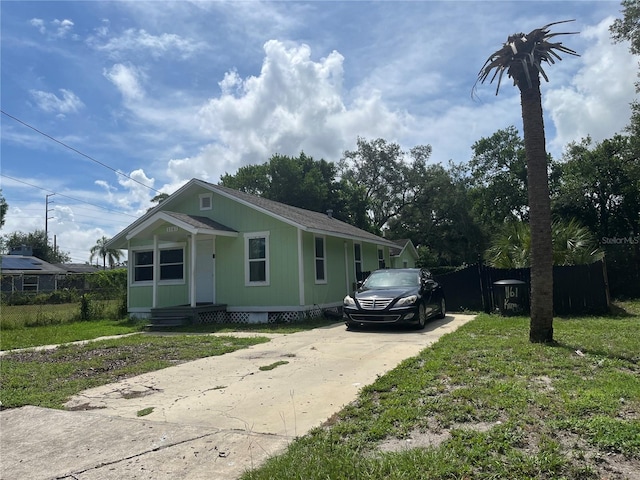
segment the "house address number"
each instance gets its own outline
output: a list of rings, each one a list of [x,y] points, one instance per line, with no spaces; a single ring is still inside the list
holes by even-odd
[[[176,226],[167,226],[166,228],[166,232],[176,232],[180,229]]]

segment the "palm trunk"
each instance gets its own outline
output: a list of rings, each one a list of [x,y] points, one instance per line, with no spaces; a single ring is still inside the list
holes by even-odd
[[[531,233],[531,313],[529,338],[532,343],[553,343],[553,264],[551,232],[551,214],[547,167],[547,158],[539,78],[537,70],[533,67],[528,70],[531,81],[531,89],[526,80],[518,83],[520,89],[527,167],[529,209]]]

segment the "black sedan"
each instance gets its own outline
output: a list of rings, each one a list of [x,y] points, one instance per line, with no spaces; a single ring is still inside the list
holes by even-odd
[[[418,329],[422,329],[429,318],[444,318],[446,310],[445,298],[442,288],[433,278],[430,272],[425,269],[414,268],[410,269],[385,269],[372,272],[355,293],[344,298],[343,305],[343,317],[347,328],[369,325],[394,324],[408,324],[413,325]]]

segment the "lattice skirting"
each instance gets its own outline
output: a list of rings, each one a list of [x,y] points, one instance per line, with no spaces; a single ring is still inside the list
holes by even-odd
[[[323,316],[323,310],[317,306],[311,309],[303,312],[297,311],[273,312],[232,312],[222,311],[198,312],[195,319],[197,323],[203,324],[220,323],[290,323]]]

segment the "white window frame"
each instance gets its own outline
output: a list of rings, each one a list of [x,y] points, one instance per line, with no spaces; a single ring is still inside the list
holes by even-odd
[[[204,193],[199,195],[199,207],[200,211],[211,210],[212,210],[213,204],[213,197],[212,193]],[[208,199],[208,206],[204,205],[206,199],[207,201]]]
[[[182,242],[172,242],[170,243],[164,243],[158,246],[157,253],[158,251],[157,259],[155,254],[151,265],[152,269],[152,276],[151,280],[135,281],[135,274],[136,264],[135,262],[137,253],[149,251],[154,253],[154,249],[153,246],[140,246],[131,249],[133,255],[130,286],[146,286],[153,285],[156,271],[160,274],[162,264],[160,264],[161,252],[167,250],[176,250],[180,249],[183,251],[182,272],[182,278],[178,279],[157,280],[157,285],[181,285],[186,283],[186,268],[187,264],[186,259],[186,243]]]
[[[25,292],[36,292],[36,294],[39,290],[39,283],[40,277],[37,275],[24,275],[22,279],[22,291]],[[26,283],[24,280],[28,278],[31,279],[35,279],[35,283]],[[25,285],[26,285],[30,288],[29,289],[25,289]],[[34,287],[36,288],[32,288],[30,287]]]
[[[364,272],[363,271],[362,267],[363,263],[362,258],[362,244],[360,243],[354,243],[354,273],[356,281],[359,281],[358,274],[358,264],[360,268],[360,273]],[[356,253],[359,248],[360,258],[357,257]]]
[[[314,264],[315,284],[327,284],[327,265],[326,242],[326,237],[322,235],[314,235],[314,242],[313,246],[314,258]],[[322,240],[322,257],[317,256],[316,245],[317,240]],[[322,261],[322,272],[318,272],[318,261]],[[322,273],[322,278],[319,278],[319,273]]]
[[[270,286],[270,241],[269,243],[270,232],[252,232],[244,234],[245,250],[245,286]],[[265,243],[265,259],[252,259],[249,257],[250,251],[249,244],[251,239],[264,239]],[[250,264],[253,262],[265,262],[265,281],[250,281]]]
[[[168,247],[163,244],[163,247],[158,249],[158,270],[160,277],[158,280],[158,284],[166,285],[169,284],[184,284],[186,275],[186,263],[185,259],[186,251],[184,244],[180,246],[179,245]],[[161,271],[163,266],[179,265],[182,264],[182,277],[175,279],[162,279]],[[182,250],[182,262],[165,263],[161,263],[162,252],[168,250]]]
[[[155,267],[154,268],[155,258],[152,259],[152,263],[148,265],[144,265],[145,268],[151,268],[152,276],[150,280],[144,280],[136,281],[136,257],[137,253],[146,252],[151,252],[153,256],[153,246],[149,247],[146,246],[133,249],[132,250],[133,257],[131,263],[132,267],[131,272],[131,280],[130,284],[133,286],[151,285],[153,282]]]

